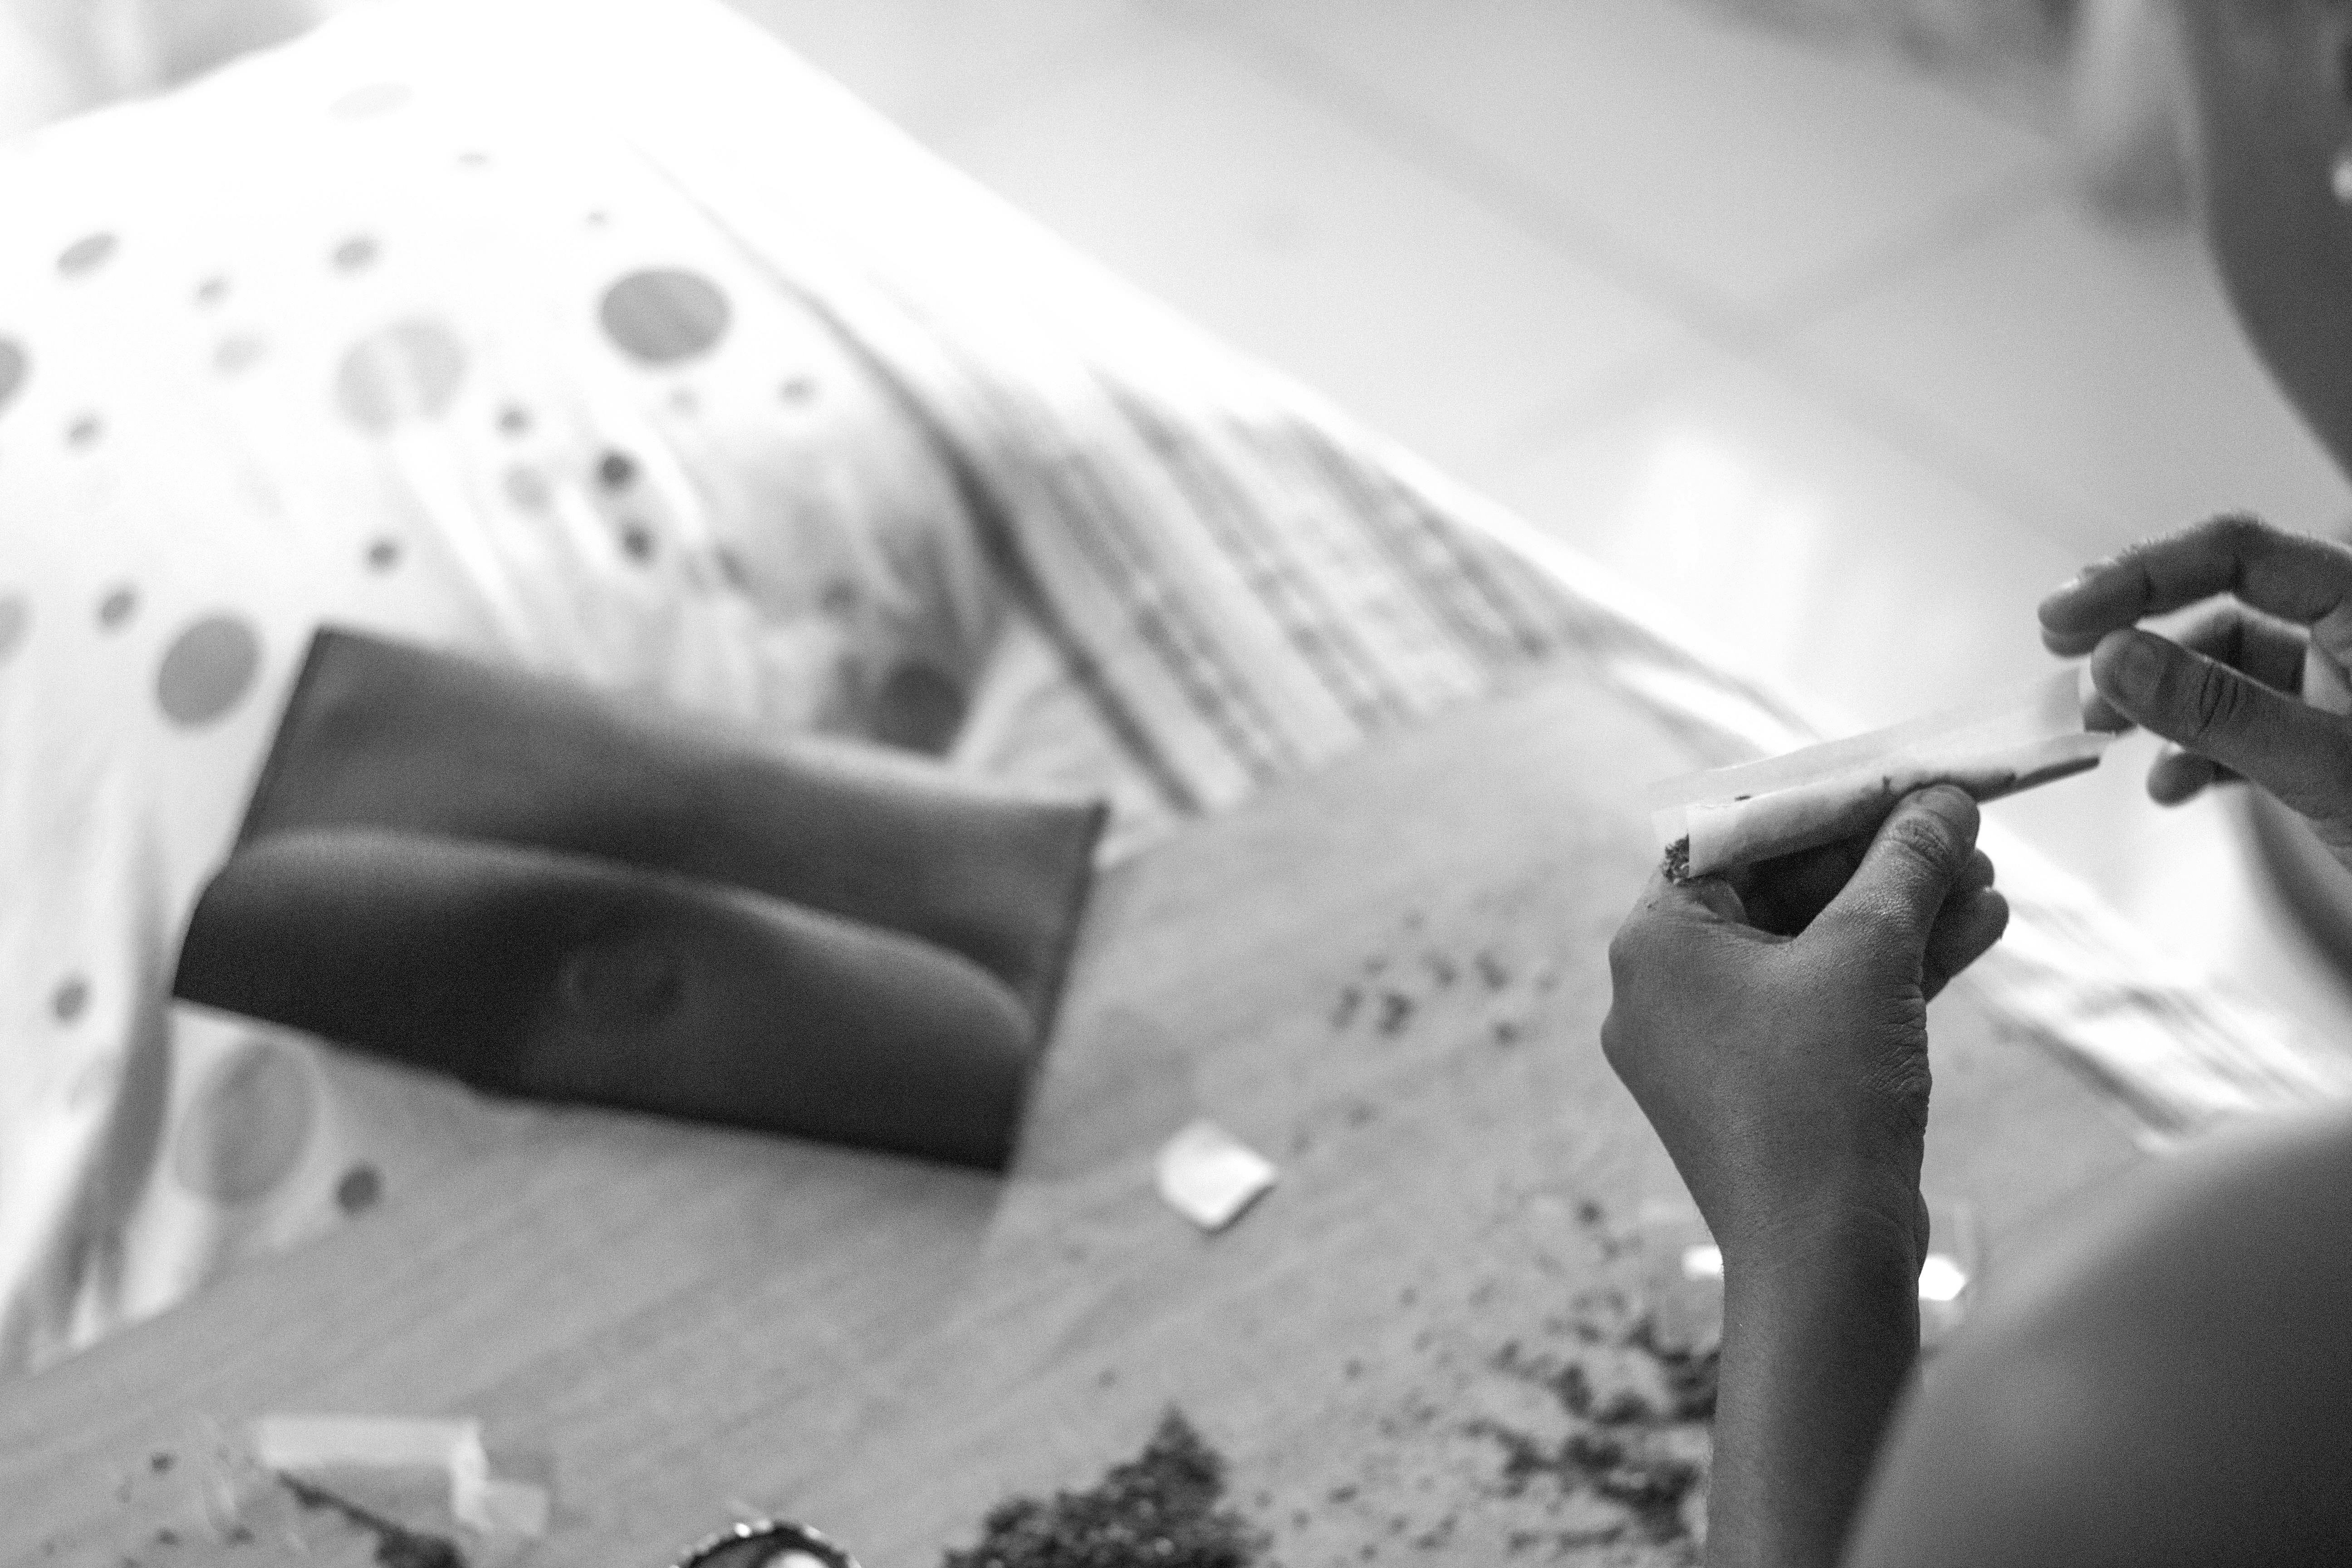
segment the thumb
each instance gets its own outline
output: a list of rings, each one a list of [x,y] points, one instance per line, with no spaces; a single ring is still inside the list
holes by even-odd
[[[1958,786],[1940,784],[1907,795],[1882,823],[1857,868],[1809,931],[1826,930],[1850,938],[1858,931],[1881,936],[1914,954],[1922,952],[1948,895],[1969,866],[1980,817],[1976,801]]]
[[[2343,820],[2352,801],[2352,726],[2215,660],[2149,633],[2124,628],[2103,637],[2091,658],[2092,677],[2101,695],[2135,722],[2263,786],[2306,817],[2332,823]]]

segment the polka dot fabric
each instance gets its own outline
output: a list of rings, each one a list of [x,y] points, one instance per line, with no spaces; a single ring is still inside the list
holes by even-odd
[[[407,1138],[420,1092],[371,1092],[370,1068],[291,1034],[169,1003],[171,962],[194,896],[226,852],[291,674],[315,626],[331,620],[466,649],[784,729],[823,729],[940,753],[952,746],[1002,614],[953,481],[892,394],[823,320],[642,160],[588,123],[431,80],[373,78],[328,31],[169,99],[61,125],[0,153],[0,1373],[43,1363],[251,1255],[370,1211],[438,1147],[501,1115],[447,1090],[434,1141]]]

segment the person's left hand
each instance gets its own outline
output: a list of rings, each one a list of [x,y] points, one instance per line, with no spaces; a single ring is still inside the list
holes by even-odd
[[[1605,1054],[1662,1137],[1728,1264],[1797,1241],[1792,1226],[1894,1223],[1925,1256],[1927,1219],[1917,1189],[1929,1087],[1926,1002],[1998,940],[2009,917],[1988,857],[1974,848],[1979,808],[1962,790],[1940,785],[1906,796],[1874,833],[1736,873],[1675,883],[1657,873],[1611,946],[1613,1003],[1601,1034]]]

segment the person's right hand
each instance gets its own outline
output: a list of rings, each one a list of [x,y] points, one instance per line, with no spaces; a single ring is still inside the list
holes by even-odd
[[[2352,719],[2301,701],[2307,646],[2344,668],[2352,668],[2352,547],[2276,530],[2249,517],[2231,515],[2144,542],[2091,566],[2043,601],[2038,611],[2046,647],[2067,658],[2089,653],[2096,693],[2122,717],[2173,742],[2152,765],[2147,784],[2151,797],[2167,805],[2186,801],[2220,777],[2239,776],[2263,786],[2304,816],[2340,861],[2352,868]],[[2137,628],[2137,621],[2212,601],[2175,640]]]
[[[1929,1091],[1927,1001],[1996,942],[2009,917],[1990,858],[1976,848],[1978,805],[1958,788],[1940,784],[1906,796],[1872,833],[1730,874],[1675,881],[1657,871],[1611,945],[1612,1004],[1601,1034],[1604,1055],[1660,1136],[1731,1268],[1874,1226],[1900,1235],[1915,1274],[1928,1240],[1918,1187]]]

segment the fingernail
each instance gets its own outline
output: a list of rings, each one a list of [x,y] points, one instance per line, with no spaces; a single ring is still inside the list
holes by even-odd
[[[2073,619],[2077,602],[2098,571],[2097,566],[2090,566],[2051,589],[2036,605],[2036,617],[2047,627],[2054,619]]]
[[[2104,562],[2095,562],[2084,566],[2054,586],[2045,597],[2045,601],[2061,597],[2083,588],[2100,574],[2107,563]]]
[[[1958,785],[1950,784],[1940,784],[1931,787],[1927,794],[1943,796],[1945,804],[1954,809],[1966,811],[1975,806],[1975,797]]]
[[[2145,703],[2156,697],[2164,668],[2163,652],[2156,638],[2129,629],[2114,635],[2124,639],[2105,664],[2116,693],[2134,702]]]

